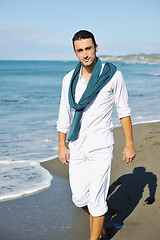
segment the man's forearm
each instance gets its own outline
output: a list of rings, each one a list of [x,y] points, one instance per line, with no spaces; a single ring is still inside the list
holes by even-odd
[[[66,137],[67,134],[66,133],[58,132],[58,146],[61,147],[59,146],[64,146],[65,145]]]
[[[120,120],[124,135],[126,144],[126,146],[131,147],[129,146],[133,146],[133,140],[132,129],[131,118],[129,117],[124,117],[126,118],[121,118]]]
[[[120,120],[123,131],[125,139],[126,145],[125,149],[124,147],[123,156],[123,160],[127,159],[126,160],[127,164],[128,163],[133,161],[136,155],[134,147],[132,132],[132,126],[130,117],[126,117],[121,119]]]

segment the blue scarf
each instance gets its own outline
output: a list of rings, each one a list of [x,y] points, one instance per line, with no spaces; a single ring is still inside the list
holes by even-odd
[[[69,141],[74,141],[78,139],[78,136],[81,125],[81,120],[84,108],[96,97],[99,92],[109,81],[113,76],[115,73],[117,69],[112,63],[106,62],[103,69],[102,73],[101,74],[102,64],[101,59],[97,58],[97,62],[94,68],[86,88],[81,98],[77,104],[75,101],[75,91],[77,83],[79,78],[79,74],[81,69],[81,63],[79,62],[74,71],[71,80],[70,84],[68,98],[69,96],[69,102],[70,106],[76,110],[74,116],[68,138]]]

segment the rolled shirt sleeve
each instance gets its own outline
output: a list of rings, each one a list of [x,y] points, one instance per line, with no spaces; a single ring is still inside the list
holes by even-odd
[[[71,124],[71,108],[68,101],[68,92],[70,81],[70,77],[72,73],[70,71],[64,78],[62,82],[62,85],[61,98],[59,112],[57,124],[57,130],[58,132],[62,132],[67,134],[69,132]]]
[[[119,72],[119,77],[118,75],[117,81],[114,82],[114,95],[115,105],[117,110],[117,114],[120,119],[131,115],[131,111],[129,106],[128,103],[128,95],[124,80],[121,72]]]

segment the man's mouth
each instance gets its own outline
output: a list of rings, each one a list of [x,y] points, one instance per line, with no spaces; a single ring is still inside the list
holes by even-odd
[[[89,60],[89,58],[85,59],[82,59],[86,62],[90,61]]]

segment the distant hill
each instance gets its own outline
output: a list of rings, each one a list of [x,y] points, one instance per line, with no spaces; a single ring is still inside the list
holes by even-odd
[[[97,56],[103,61],[119,61],[130,62],[128,61],[135,62],[156,62],[160,63],[160,54],[128,54],[130,55],[119,56],[103,55]]]

